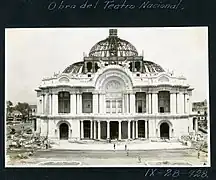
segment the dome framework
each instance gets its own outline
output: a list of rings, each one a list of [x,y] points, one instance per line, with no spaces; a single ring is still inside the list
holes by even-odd
[[[89,55],[91,57],[116,57],[118,56],[123,57],[134,56],[138,56],[138,53],[136,49],[132,44],[125,40],[121,39],[117,36],[117,29],[110,29],[109,32],[109,37],[95,44],[91,49]]]

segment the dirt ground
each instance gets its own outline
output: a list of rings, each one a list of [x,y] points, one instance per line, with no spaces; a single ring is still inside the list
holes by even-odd
[[[24,166],[22,167],[31,166],[35,167],[46,166],[99,166],[159,166],[203,166],[205,162],[206,166],[208,166],[207,160],[208,158],[206,153],[200,151],[200,156],[198,159],[198,151],[194,149],[174,149],[170,150],[155,150],[133,151],[128,151],[128,155],[126,151],[73,151],[54,150],[38,151],[27,159],[11,158],[9,160],[6,164],[6,166]],[[16,156],[16,153],[11,153],[7,155],[11,157]]]

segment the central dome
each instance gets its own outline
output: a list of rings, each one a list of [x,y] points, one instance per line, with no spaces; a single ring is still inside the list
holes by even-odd
[[[136,49],[132,44],[125,40],[121,39],[117,36],[117,29],[110,29],[109,32],[109,37],[95,44],[91,49],[89,55],[91,57],[114,57],[118,56],[123,57],[134,56],[138,56],[138,53]]]

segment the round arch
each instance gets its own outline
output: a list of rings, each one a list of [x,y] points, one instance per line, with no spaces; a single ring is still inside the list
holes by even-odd
[[[126,72],[120,69],[119,70],[116,66],[116,68],[107,69],[101,74],[97,77],[96,78],[95,82],[95,86],[97,90],[101,90],[102,89],[104,84],[110,79],[117,79],[119,81],[124,82],[126,89],[130,90],[134,87],[133,86],[132,80],[130,76],[128,76]]]
[[[167,120],[161,120],[158,124],[157,128],[158,130],[158,136],[163,139],[169,139],[173,137],[173,126],[171,122]]]
[[[71,136],[72,132],[70,123],[69,122],[65,120],[63,120],[59,121],[56,125],[57,129],[56,127],[57,131],[55,132],[58,134],[56,134],[60,140],[68,140]]]

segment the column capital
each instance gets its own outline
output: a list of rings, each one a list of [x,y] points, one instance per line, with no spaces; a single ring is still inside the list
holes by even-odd
[[[58,92],[54,92],[51,94],[55,95],[58,95]]]
[[[75,95],[77,93],[75,92],[70,92],[70,95]]]
[[[92,92],[93,95],[98,95],[100,93],[98,92]]]
[[[105,122],[110,123],[110,121],[108,120]]]

